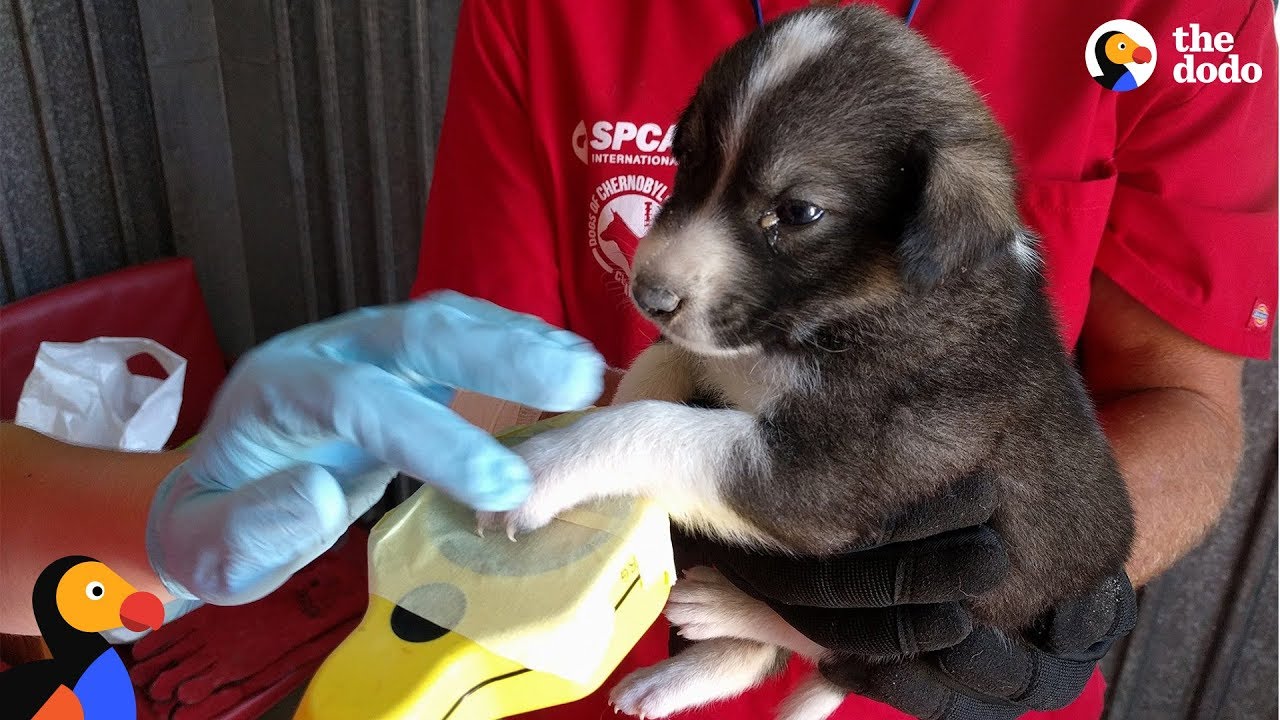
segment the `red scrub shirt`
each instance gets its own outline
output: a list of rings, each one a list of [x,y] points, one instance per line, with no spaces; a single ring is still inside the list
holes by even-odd
[[[1074,347],[1081,333],[1093,271],[1101,271],[1163,319],[1208,345],[1242,356],[1268,356],[1276,296],[1276,42],[1267,0],[1069,0],[1008,2],[922,0],[911,23],[971,79],[1011,138],[1019,169],[1023,218],[1038,234],[1065,345]],[[617,367],[626,367],[656,333],[628,304],[626,281],[630,256],[674,182],[669,131],[714,56],[756,27],[752,4],[746,0],[466,0],[461,7],[449,95],[426,217],[415,295],[447,287],[533,314],[585,336]],[[1102,23],[1119,18],[1140,22],[1155,39],[1157,64],[1148,82],[1126,93],[1108,90],[1092,78],[1084,60],[1090,36]],[[1174,30],[1194,23],[1212,35],[1232,33],[1232,48],[1193,54],[1194,64],[1257,63],[1263,77],[1256,83],[1177,83],[1175,68],[1186,59],[1175,45]],[[784,675],[736,699],[680,716],[690,718],[767,718],[808,669],[797,659]],[[612,715],[603,700],[619,675],[665,657],[667,632],[661,620],[602,690],[584,701],[539,713],[538,718],[595,719]],[[1100,718],[1103,688],[1097,674],[1080,699],[1067,710],[1026,717],[1083,720]],[[856,696],[833,717],[864,720],[901,720],[907,716]],[[764,0],[765,19],[808,5],[808,0]],[[903,18],[911,0],[876,0],[884,9]]]

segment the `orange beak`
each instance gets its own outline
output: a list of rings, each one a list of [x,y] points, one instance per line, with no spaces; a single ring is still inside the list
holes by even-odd
[[[139,632],[146,629],[158,630],[164,622],[165,615],[163,605],[156,596],[148,592],[136,591],[126,597],[120,607],[119,615],[123,626],[132,632]]]

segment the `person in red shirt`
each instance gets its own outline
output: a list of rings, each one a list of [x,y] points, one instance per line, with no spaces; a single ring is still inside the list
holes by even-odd
[[[1063,342],[1076,352],[1134,501],[1139,531],[1127,574],[1139,585],[1160,573],[1201,540],[1228,498],[1241,443],[1240,386],[1243,358],[1269,356],[1276,295],[1276,44],[1271,3],[1260,0],[1084,0],[1026,3],[874,0],[936,45],[973,81],[1009,135],[1019,167],[1023,218],[1038,233]],[[759,24],[809,4],[809,0],[647,0],[639,2],[467,0],[462,3],[448,102],[426,214],[415,295],[446,287],[535,315],[589,338],[613,367],[623,368],[654,339],[655,330],[628,305],[627,284],[630,256],[672,188],[675,166],[670,150],[672,126],[713,57]],[[1135,20],[1155,38],[1150,80],[1120,93],[1093,79],[1084,60],[1096,28],[1113,19]],[[781,677],[739,697],[681,717],[766,718],[806,672],[796,662]],[[1261,70],[1255,82],[1188,82],[1177,66],[1232,63],[1256,63]],[[1078,699],[1066,709],[1025,716],[1069,720],[1101,717],[1104,682],[1096,671]],[[610,681],[667,656],[666,629],[660,621]],[[854,696],[834,717],[886,720],[908,717],[873,700]],[[594,719],[606,712],[607,688],[582,701],[538,716]],[[1205,38],[1231,33],[1231,47]]]

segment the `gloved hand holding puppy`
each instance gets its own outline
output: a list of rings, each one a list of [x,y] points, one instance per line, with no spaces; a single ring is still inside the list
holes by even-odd
[[[754,553],[715,543],[702,543],[705,559],[742,590],[766,603],[809,639],[840,654],[820,668],[824,676],[839,686],[927,720],[1011,720],[1031,711],[1064,708],[1079,696],[1099,662],[1115,642],[1133,630],[1137,609],[1135,592],[1123,570],[1105,581],[1092,593],[1054,606],[1040,621],[1037,648],[1021,649],[985,627],[977,627],[961,602],[993,587],[1004,576],[1008,561],[999,535],[988,524],[996,502],[990,478],[977,474],[955,485],[947,494],[924,503],[900,517],[888,519],[879,542],[834,558],[810,561]]]

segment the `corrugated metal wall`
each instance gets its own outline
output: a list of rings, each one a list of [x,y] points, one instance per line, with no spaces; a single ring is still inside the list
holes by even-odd
[[[284,329],[359,305],[403,299],[415,272],[421,215],[442,113],[458,0],[140,0],[0,0],[0,302],[10,300],[129,264],[176,253],[195,257],[222,346],[232,355]]]
[[[351,307],[405,297],[415,268],[420,218],[443,106],[458,0],[0,0],[0,300],[6,302],[89,275],[176,252],[195,257],[223,347],[232,355],[281,330]],[[1254,362],[1247,371],[1249,446],[1231,507],[1207,542],[1144,592],[1140,628],[1108,661],[1112,720],[1227,720],[1276,716],[1276,689],[1276,367]]]
[[[393,301],[406,297],[415,270],[422,211],[443,104],[457,2],[320,0],[308,1],[214,0],[222,67],[256,334],[258,338],[358,305]]]
[[[125,265],[174,253],[174,248],[138,17],[133,5],[86,0],[2,0],[0,8],[0,301],[7,301]]]

